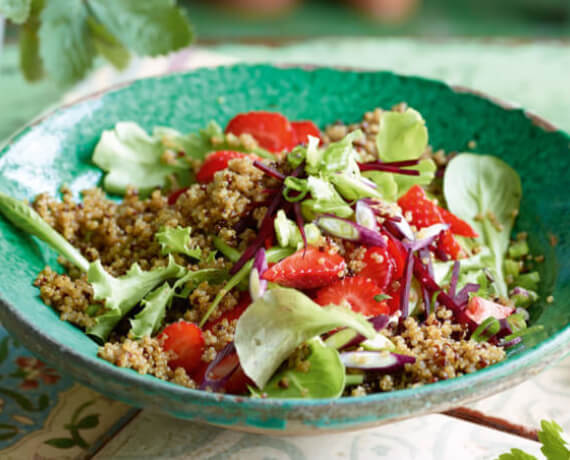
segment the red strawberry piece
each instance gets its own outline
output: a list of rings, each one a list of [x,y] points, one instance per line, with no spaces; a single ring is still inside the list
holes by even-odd
[[[391,282],[397,268],[395,262],[387,248],[377,247],[369,247],[366,252],[362,261],[364,266],[358,274],[359,276],[370,279],[376,283],[383,292]]]
[[[439,207],[440,213],[445,223],[449,224],[451,233],[469,238],[476,238],[479,236],[471,226],[466,222],[453,214],[449,211],[443,208]]]
[[[470,320],[479,325],[486,319],[489,317],[493,317],[499,320],[506,318],[514,312],[514,307],[505,306],[479,297],[472,297],[469,302],[467,307],[464,312],[464,313]]]
[[[375,282],[368,278],[361,276],[355,276],[351,277],[347,277],[321,289],[316,293],[315,302],[323,306],[331,304],[341,304],[346,301],[354,312],[358,312],[366,316],[375,316],[381,314],[388,314],[390,309],[386,301],[377,301],[374,297],[382,293],[382,291]]]
[[[290,122],[294,132],[294,141],[295,145],[303,144],[307,144],[309,135],[320,139],[320,131],[316,125],[311,121],[295,121],[297,122]]]
[[[386,300],[386,302],[389,308],[389,314],[393,314],[400,310],[400,301],[402,288],[398,286],[398,288],[389,287],[386,293],[391,298]]]
[[[407,251],[401,243],[397,240],[393,238],[389,237],[387,245],[387,249],[395,264],[395,269],[392,277],[394,281],[401,279],[404,273],[407,256]]]
[[[212,330],[216,325],[220,323],[225,319],[229,322],[240,318],[244,311],[248,308],[251,303],[251,299],[249,294],[244,294],[236,306],[232,309],[223,313],[221,316],[214,320],[206,323],[203,328],[205,330]]]
[[[405,215],[411,213],[411,223],[419,229],[431,226],[432,225],[445,223],[437,204],[427,198],[425,191],[418,185],[414,185],[398,200],[398,204],[401,208]],[[454,239],[450,230],[445,230],[439,238],[438,245],[439,249],[456,260],[460,255],[461,251],[461,247],[458,242]]]
[[[321,250],[315,247],[310,246],[305,249],[301,249],[272,266],[263,274],[262,278],[280,285],[300,289],[309,289],[316,288],[328,285],[339,279],[339,275],[346,269],[346,263],[342,256],[330,253],[325,250]]]
[[[293,129],[290,122],[283,115],[276,113],[260,111],[237,114],[228,124],[225,131],[227,133],[231,133],[237,136],[247,133],[254,137],[260,146],[272,152],[279,152],[292,149],[295,145],[295,138]]]
[[[185,321],[181,321],[168,325],[161,333],[158,338],[166,337],[163,344],[164,351],[172,351],[176,354],[176,358],[170,360],[168,364],[173,369],[178,367],[182,367],[190,374],[200,365],[205,343],[201,329],[195,324]]]
[[[223,150],[210,153],[205,159],[196,176],[196,180],[200,183],[208,183],[212,181],[216,172],[227,168],[229,161],[236,158],[242,158],[248,155],[243,153],[234,151]]]
[[[186,191],[188,190],[188,187],[183,187],[171,193],[168,197],[167,201],[169,205],[174,205],[177,201],[180,196]]]

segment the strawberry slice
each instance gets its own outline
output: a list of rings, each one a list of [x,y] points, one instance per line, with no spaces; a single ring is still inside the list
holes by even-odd
[[[479,236],[471,226],[466,222],[453,214],[449,211],[443,208],[438,207],[441,215],[445,223],[450,225],[450,229],[451,233],[469,238],[476,238]]]
[[[320,139],[320,131],[316,125],[311,121],[296,121],[291,123],[294,133],[294,145],[307,144],[309,135]]]
[[[245,133],[249,134],[255,138],[260,146],[272,152],[279,152],[292,149],[295,145],[295,138],[293,129],[290,122],[282,114],[262,111],[260,111],[237,114],[227,125],[225,132],[238,136]]]
[[[388,237],[387,249],[395,264],[395,269],[391,280],[395,281],[401,279],[404,274],[405,267],[407,255],[407,252],[403,245],[398,241],[390,237]]]
[[[211,153],[206,157],[197,174],[196,175],[196,180],[200,183],[208,183],[212,181],[216,172],[227,168],[229,161],[233,159],[246,157],[246,154],[240,152],[225,150],[217,151]]]
[[[506,306],[478,297],[472,297],[470,300],[464,313],[468,318],[478,325],[480,324],[489,317],[493,317],[499,320],[506,318],[514,312],[514,308]]]
[[[388,248],[376,247],[369,247],[366,252],[362,261],[365,265],[363,269],[358,274],[359,276],[370,279],[376,283],[383,292],[391,282],[397,269],[396,264]]]
[[[359,275],[351,277],[347,277],[321,289],[317,293],[315,297],[315,302],[320,305],[325,306],[331,304],[341,304],[346,301],[354,312],[358,312],[366,316],[375,316],[381,314],[388,314],[390,309],[386,301],[378,301],[373,298],[377,295],[382,294],[382,291],[375,282],[368,278]]]
[[[398,200],[398,204],[404,213],[411,213],[411,223],[419,229],[433,225],[446,223],[443,218],[436,203],[428,199],[426,194],[422,187],[418,185],[414,185]],[[452,234],[450,230],[445,230],[439,238],[438,245],[439,249],[454,259],[458,259],[462,251],[461,247]]]
[[[309,246],[305,249],[301,249],[272,266],[263,274],[262,278],[280,285],[300,289],[310,289],[325,286],[338,279],[339,277],[346,268],[346,263],[342,256],[337,254],[333,254],[315,247]]]
[[[202,334],[202,330],[196,325],[192,323],[184,321],[180,321],[169,325],[160,333],[159,338],[166,336],[163,345],[164,350],[169,351],[173,351],[177,356],[168,362],[169,366],[173,369],[179,367],[183,367],[190,375],[201,363],[201,356],[204,350],[205,341]]]

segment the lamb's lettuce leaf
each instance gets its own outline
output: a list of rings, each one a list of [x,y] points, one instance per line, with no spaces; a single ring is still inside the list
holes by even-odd
[[[392,173],[377,171],[366,171],[361,174],[366,178],[372,180],[377,186],[377,190],[382,196],[384,200],[391,201],[396,201],[398,197],[398,184],[395,177],[396,175]]]
[[[349,327],[368,338],[374,338],[375,330],[365,317],[343,306],[332,305],[321,307],[304,294],[294,289],[276,287],[265,292],[263,296],[251,304],[238,321],[234,339],[237,352],[243,369],[262,391],[271,377],[287,357],[300,345],[310,339],[338,327]]]
[[[201,257],[201,248],[194,248],[190,247],[190,239],[191,227],[166,227],[161,229],[155,236],[161,247],[162,255],[173,253],[185,254],[190,257],[197,259]]]
[[[450,212],[469,223],[479,235],[478,241],[490,249],[493,262],[490,268],[495,281],[498,294],[504,296],[508,295],[503,268],[503,263],[508,247],[515,216],[518,211],[522,193],[520,177],[508,164],[493,156],[462,153],[451,160],[446,169],[443,186],[445,198]]]
[[[87,273],[87,278],[93,288],[94,294],[94,299],[104,302],[105,312],[101,315],[96,317],[94,325],[88,329],[87,333],[104,341],[118,322],[154,288],[168,279],[181,277],[185,273],[185,269],[175,263],[171,256],[166,267],[159,267],[149,271],[142,271],[137,263],[133,264],[126,274],[117,279],[106,272],[99,259],[91,264]]]
[[[405,112],[388,111],[383,113],[380,119],[379,128],[376,141],[378,153],[381,160],[385,162],[389,162],[418,159],[427,148],[428,134],[425,122],[420,113],[409,107]]]
[[[306,342],[310,353],[305,360],[309,363],[307,370],[289,367],[278,372],[270,379],[263,389],[264,396],[278,398],[336,398],[341,396],[344,389],[346,376],[344,367],[337,350],[324,344],[318,336]]]

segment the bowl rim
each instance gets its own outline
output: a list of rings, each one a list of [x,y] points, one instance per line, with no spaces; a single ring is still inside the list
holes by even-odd
[[[0,319],[4,324],[21,326],[27,330],[26,347],[41,356],[46,354],[43,349],[57,349],[63,364],[56,365],[79,381],[86,382],[86,378],[76,372],[72,363],[84,368],[88,367],[101,375],[105,375],[121,385],[135,385],[151,391],[164,390],[180,397],[190,397],[207,402],[224,403],[231,407],[265,409],[276,406],[286,410],[301,408],[322,408],[330,406],[352,406],[365,405],[374,402],[405,400],[409,398],[421,398],[437,393],[444,393],[476,385],[482,381],[497,382],[512,373],[515,369],[533,365],[543,359],[545,367],[570,351],[570,323],[536,345],[500,362],[470,374],[413,388],[359,396],[319,399],[256,398],[209,392],[185,387],[147,375],[141,375],[131,369],[118,367],[98,357],[79,352],[44,333],[13,305],[0,296]],[[0,158],[10,151],[11,145],[45,120],[71,108],[109,94],[126,90],[146,80],[167,80],[174,77],[193,73],[198,70],[206,71],[222,68],[245,67],[270,67],[280,69],[298,69],[311,72],[325,69],[348,72],[395,75],[402,78],[419,80],[444,86],[459,94],[468,93],[487,100],[505,110],[521,112],[530,122],[548,132],[558,132],[570,139],[567,133],[541,117],[513,103],[509,103],[480,91],[459,85],[450,85],[440,80],[412,75],[403,75],[390,71],[365,69],[347,66],[322,66],[302,64],[283,64],[237,63],[188,70],[180,72],[168,72],[150,77],[122,82],[81,97],[69,103],[63,104],[45,112],[18,130],[0,145]],[[451,400],[416,412],[410,416],[447,409],[458,405]],[[471,399],[489,396],[505,389],[498,385]]]

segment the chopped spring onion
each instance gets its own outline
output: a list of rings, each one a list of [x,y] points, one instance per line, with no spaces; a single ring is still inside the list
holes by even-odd
[[[376,231],[371,230],[355,222],[332,215],[322,215],[316,219],[317,225],[326,232],[332,235],[351,241],[359,242],[359,243],[372,246],[386,247],[387,244],[386,237]]]
[[[471,336],[471,339],[477,342],[483,342],[487,341],[494,336],[500,331],[501,327],[500,321],[493,317],[488,317],[475,329]]]

